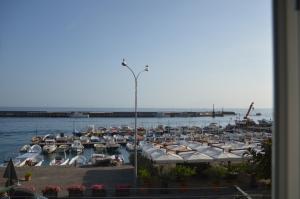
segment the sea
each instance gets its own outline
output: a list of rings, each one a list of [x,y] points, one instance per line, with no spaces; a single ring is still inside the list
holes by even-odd
[[[132,127],[134,126],[134,118],[33,118],[25,117],[27,118],[12,117],[10,118],[0,117],[0,163],[14,157],[19,156],[19,150],[23,145],[28,144],[33,136],[43,136],[50,133],[58,134],[63,133],[66,135],[72,135],[73,130],[75,129],[79,131],[87,129],[88,126],[103,127],[109,128],[109,127],[125,125]],[[224,109],[224,111],[234,111],[237,115],[230,115],[222,117],[176,117],[168,118],[164,117],[148,118],[138,118],[136,125],[147,128],[156,127],[157,125],[180,126],[196,126],[203,127],[209,125],[209,123],[214,122],[218,123],[222,126],[225,126],[230,123],[233,124],[236,119],[242,119],[248,109],[236,109]],[[0,107],[0,111],[9,111],[59,111],[63,112],[70,111],[82,112],[86,111],[91,112],[96,111],[94,112],[133,111],[133,109],[121,108],[58,108],[41,108],[29,107],[25,108],[11,107]],[[262,119],[273,120],[273,109],[266,108],[264,109],[254,109],[249,116],[255,121]],[[139,111],[211,111],[211,109],[152,109],[147,108],[143,109],[139,109]],[[119,149],[119,153],[123,155],[126,164],[128,161],[129,154],[124,147]],[[51,160],[57,155],[55,153],[44,157],[45,160],[43,165],[48,165]],[[88,158],[93,154],[93,149],[86,149],[83,154]],[[261,113],[261,116],[256,116],[256,113]],[[71,153],[66,155],[71,158]],[[221,111],[221,109],[215,109],[215,111]]]

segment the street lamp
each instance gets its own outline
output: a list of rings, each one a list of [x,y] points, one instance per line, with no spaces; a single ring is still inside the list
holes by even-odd
[[[137,91],[138,79],[141,73],[149,71],[148,70],[148,65],[144,66],[146,67],[136,75],[134,72],[128,65],[125,61],[125,59],[124,58],[121,64],[126,67],[130,70],[134,78],[135,82],[135,119],[134,128],[135,132],[134,137],[134,142],[135,162],[135,176],[134,174],[135,179],[135,183],[137,186],[137,179],[138,175],[137,166]]]

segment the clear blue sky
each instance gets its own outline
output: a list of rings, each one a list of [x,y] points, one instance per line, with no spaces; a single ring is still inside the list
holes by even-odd
[[[0,106],[49,107],[132,107],[134,98],[134,83],[130,72],[119,64],[124,56],[135,71],[142,70],[146,63],[150,66],[149,72],[141,75],[139,83],[139,107],[154,108],[202,108],[211,107],[213,103],[218,107],[230,108],[237,107],[248,107],[251,101],[255,102],[256,107],[272,107],[273,96],[272,57],[272,37],[271,4],[270,0],[141,0],[109,0],[103,1],[51,0],[0,0]]]

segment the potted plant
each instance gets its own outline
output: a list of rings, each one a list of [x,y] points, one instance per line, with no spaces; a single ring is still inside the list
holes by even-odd
[[[59,186],[55,185],[47,185],[42,191],[43,195],[48,198],[51,199],[56,199],[58,195],[58,192],[62,189]]]
[[[67,187],[67,189],[69,193],[69,198],[79,198],[83,196],[84,194],[85,189],[86,189],[84,185],[79,184],[75,184],[73,185],[69,185],[71,186]]]
[[[196,169],[181,165],[179,165],[175,167],[174,172],[177,179],[180,183],[180,189],[182,192],[186,192],[187,190],[186,186],[187,188],[186,182],[187,178],[196,174]]]
[[[27,174],[26,172],[24,176],[25,180],[26,181],[30,181],[32,177],[32,173],[31,172],[27,172]]]
[[[92,194],[93,197],[104,197],[106,196],[106,192],[105,187],[103,184],[95,184],[91,186]]]

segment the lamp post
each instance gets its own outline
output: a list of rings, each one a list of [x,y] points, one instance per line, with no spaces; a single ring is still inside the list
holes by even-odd
[[[134,175],[135,179],[135,183],[137,186],[137,179],[138,175],[137,166],[137,93],[138,79],[141,73],[149,71],[148,70],[148,65],[144,66],[146,67],[136,75],[135,73],[128,65],[125,61],[125,59],[123,59],[122,64],[122,66],[127,67],[129,69],[133,76],[135,81],[135,114],[134,131],[135,131],[134,136],[134,143],[135,163],[135,170]]]

